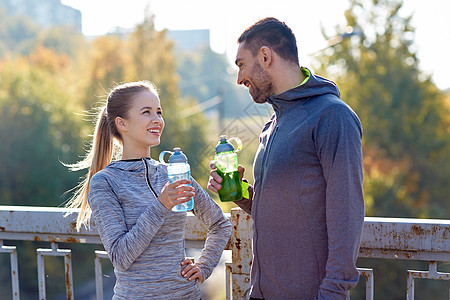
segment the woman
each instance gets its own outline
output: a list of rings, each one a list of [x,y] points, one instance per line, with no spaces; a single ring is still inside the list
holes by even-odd
[[[201,293],[198,284],[207,279],[218,262],[231,233],[231,225],[219,207],[199,185],[195,180],[179,180],[169,184],[166,166],[150,159],[150,148],[159,144],[164,125],[159,97],[154,86],[148,81],[120,84],[109,93],[106,105],[100,112],[97,122],[91,150],[83,161],[71,167],[72,171],[89,167],[89,172],[68,205],[72,208],[81,207],[77,222],[77,230],[83,225],[88,226],[91,214],[104,246],[114,267],[116,278],[113,299],[200,299]],[[187,213],[170,211],[174,206],[187,201],[194,196],[194,207],[193,212],[208,228],[208,238],[198,260],[195,264],[185,257],[184,231]],[[112,161],[115,150],[114,141],[118,141],[122,151],[120,160]]]

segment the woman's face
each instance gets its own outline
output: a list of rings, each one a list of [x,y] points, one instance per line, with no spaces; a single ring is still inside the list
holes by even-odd
[[[131,107],[126,118],[116,117],[116,124],[121,134],[123,142],[124,152],[129,152],[131,151],[141,157],[148,156],[149,148],[153,146],[159,145],[161,136],[164,126],[164,121],[162,117],[162,110],[160,105],[160,101],[157,95],[149,91],[142,91],[133,98]],[[143,153],[140,155],[137,153]]]

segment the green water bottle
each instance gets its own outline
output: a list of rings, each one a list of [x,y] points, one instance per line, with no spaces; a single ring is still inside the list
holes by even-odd
[[[238,164],[238,158],[236,153],[242,148],[242,141],[236,137],[229,138],[228,142],[225,135],[220,135],[220,140],[215,149],[215,153],[214,160],[218,175],[224,180],[221,183],[221,188],[218,192],[219,197],[222,202],[242,200],[242,187],[239,179]],[[236,151],[230,141],[235,141],[237,145]]]

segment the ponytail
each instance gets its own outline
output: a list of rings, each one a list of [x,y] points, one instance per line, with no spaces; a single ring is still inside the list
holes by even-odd
[[[112,160],[114,152],[114,140],[111,134],[108,122],[106,106],[101,109],[98,115],[95,129],[91,145],[91,149],[83,160],[75,164],[68,166],[71,171],[76,171],[84,169],[88,169],[88,173],[85,175],[83,180],[77,186],[73,195],[69,200],[66,206],[69,208],[81,208],[77,218],[76,228],[78,232],[83,225],[88,228],[91,214],[91,210],[88,202],[88,198],[90,181],[93,175],[107,166]]]

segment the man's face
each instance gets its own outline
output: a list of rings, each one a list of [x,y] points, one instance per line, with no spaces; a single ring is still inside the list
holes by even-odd
[[[248,89],[253,101],[257,103],[265,103],[268,97],[272,96],[274,94],[273,81],[271,76],[263,67],[258,60],[258,56],[263,54],[258,53],[255,57],[249,49],[245,48],[245,41],[239,45],[235,62],[239,69],[237,80],[237,83],[245,85]]]

